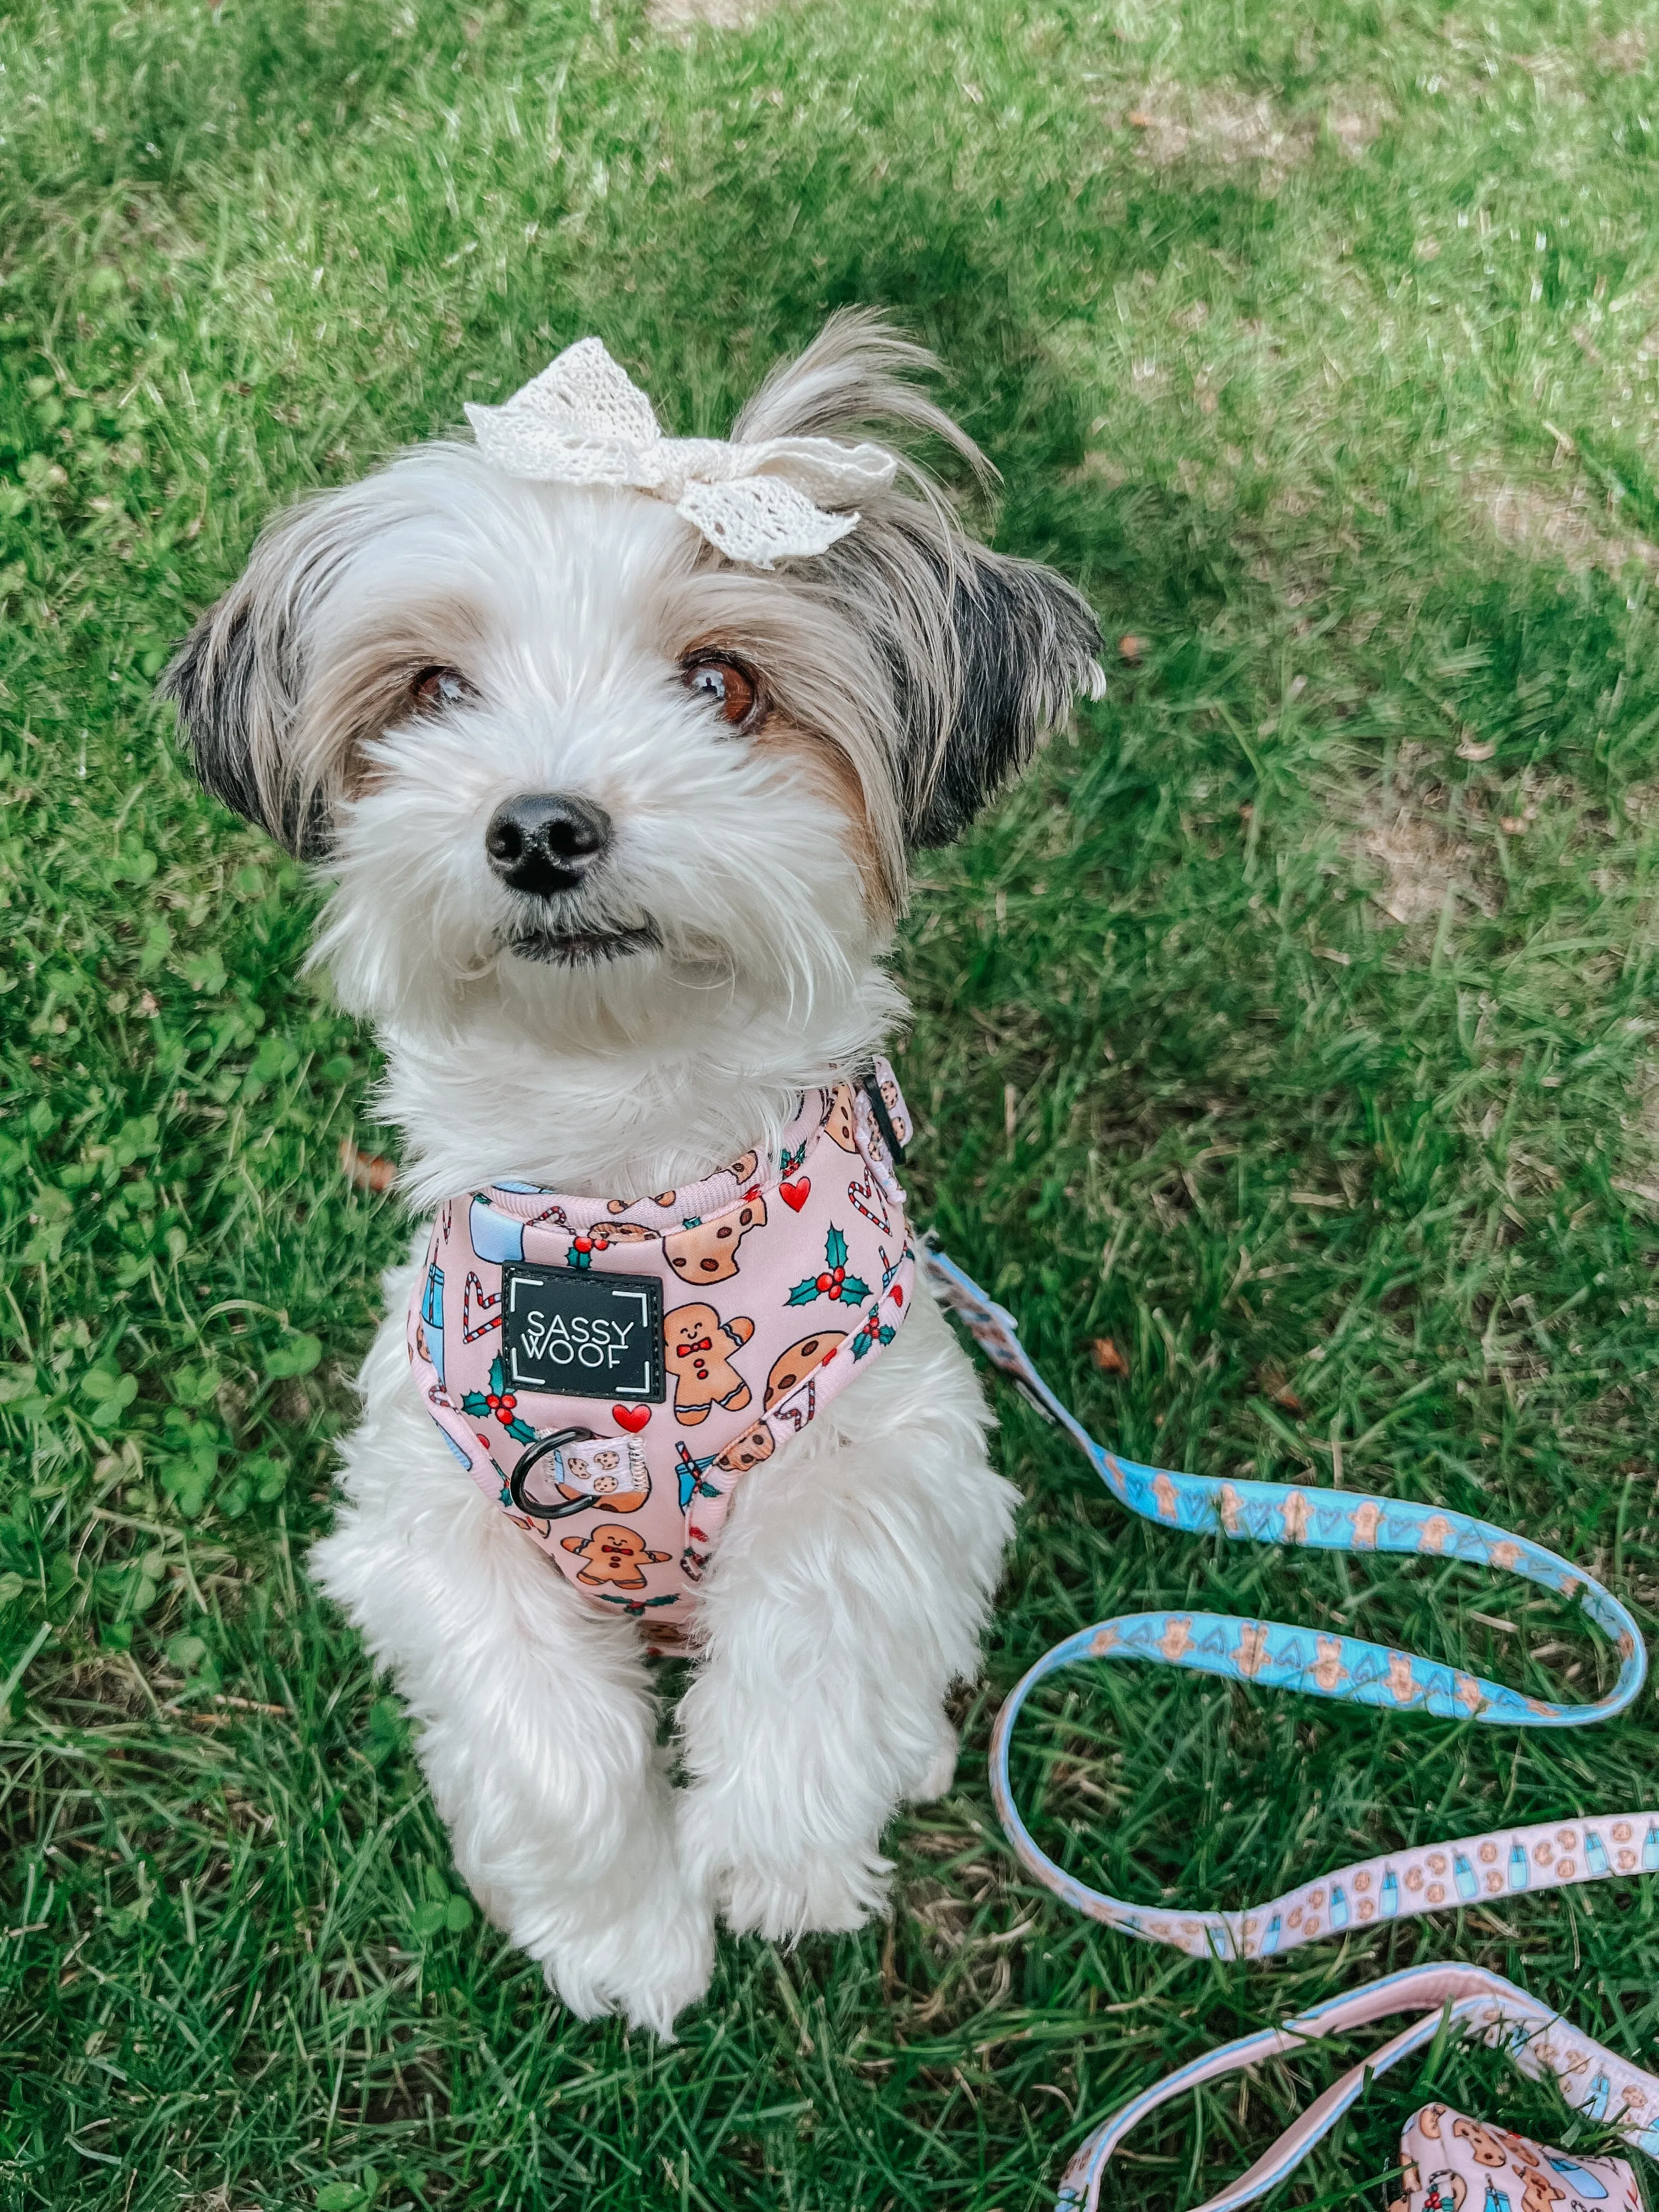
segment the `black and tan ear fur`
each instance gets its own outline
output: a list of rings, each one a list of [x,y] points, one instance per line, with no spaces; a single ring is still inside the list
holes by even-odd
[[[281,516],[263,532],[240,578],[200,617],[158,684],[159,695],[173,702],[200,780],[208,791],[298,857],[317,858],[326,843],[330,799],[328,763],[301,741],[301,711],[307,681],[308,636],[334,576],[362,537],[362,517],[349,492],[310,501]]]
[[[1084,596],[1050,568],[993,552],[967,538],[946,500],[920,471],[905,462],[891,490],[864,502],[856,528],[824,554],[791,570],[791,581],[806,598],[821,597],[865,635],[889,671],[896,714],[891,763],[907,842],[913,848],[948,842],[964,831],[981,806],[1025,767],[1042,735],[1065,719],[1076,696],[1102,695],[1099,623]],[[985,480],[994,474],[973,442],[912,380],[935,363],[873,313],[837,313],[806,352],[776,372],[744,411],[733,434],[740,438],[868,434],[892,446],[892,433],[927,432],[950,443]]]
[[[908,730],[909,843],[922,848],[951,842],[964,832],[984,805],[1024,769],[1042,735],[1066,720],[1077,696],[1098,696],[1104,687],[1098,660],[1102,636],[1093,611],[1079,592],[1051,568],[969,544],[961,547],[949,587],[949,609],[957,657],[954,710],[941,742],[934,716],[922,702]]]

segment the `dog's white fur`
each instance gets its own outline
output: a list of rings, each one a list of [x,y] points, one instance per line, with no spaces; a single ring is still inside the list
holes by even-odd
[[[925,487],[885,496],[833,553],[767,578],[732,569],[668,508],[640,495],[524,483],[496,475],[465,446],[438,444],[279,522],[168,677],[209,786],[326,866],[333,884],[319,947],[348,1005],[375,1021],[386,1051],[386,1110],[404,1133],[402,1185],[418,1205],[506,1177],[592,1194],[641,1194],[692,1179],[778,1133],[802,1091],[859,1066],[904,1012],[880,962],[902,893],[903,843],[957,828],[1095,672],[1093,619],[1058,578],[973,547]],[[662,2034],[708,1985],[714,1916],[776,1939],[859,1924],[884,1899],[883,1830],[896,1806],[947,1787],[956,1748],[943,1704],[951,1681],[971,1675],[1015,1501],[984,1452],[985,1407],[970,1364],[925,1294],[890,1349],[812,1425],[742,1484],[702,1591],[694,1675],[678,1712],[677,1788],[636,1628],[580,1596],[455,1464],[411,1384],[403,1334],[409,1270],[387,1276],[387,1318],[362,1369],[364,1419],[345,1448],[342,1509],[313,1566],[399,1686],[458,1866],[483,1906],[583,2016],[614,2009]],[[867,319],[843,318],[745,411],[749,434],[810,434],[884,416],[962,435],[895,374],[921,358]],[[612,844],[580,889],[545,901],[506,889],[487,866],[483,830],[501,801],[520,792],[580,793],[611,816]],[[714,641],[763,672],[774,707],[763,728],[741,737],[682,678],[683,657]],[[550,939],[646,930],[619,957],[549,958]],[[437,714],[416,710],[410,687],[432,665],[459,669],[466,690]]]

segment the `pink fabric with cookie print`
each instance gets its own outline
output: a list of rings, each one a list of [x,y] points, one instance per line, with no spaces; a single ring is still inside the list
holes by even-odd
[[[846,1083],[806,1095],[773,1156],[749,1152],[696,1185],[637,1200],[581,1199],[523,1185],[495,1185],[441,1206],[408,1313],[408,1344],[413,1372],[439,1428],[468,1470],[585,1595],[647,1620],[653,1635],[684,1626],[738,1481],[819,1414],[846,1382],[891,1341],[914,1297],[915,1266],[894,1160],[869,1091]],[[878,1059],[872,1079],[896,1142],[907,1140],[911,1125],[890,1066]]]
[[[1413,2115],[1401,2136],[1401,2192],[1388,2212],[1644,2212],[1632,2167],[1620,2158],[1573,2154],[1550,2148],[1498,2126],[1484,2124],[1439,2104],[1430,2104]]]

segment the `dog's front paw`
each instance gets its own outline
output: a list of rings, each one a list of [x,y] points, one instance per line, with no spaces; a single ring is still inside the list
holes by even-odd
[[[785,1942],[810,1932],[848,1932],[861,1925],[884,1906],[890,1869],[890,1863],[859,1853],[848,1859],[822,1853],[786,1868],[746,1864],[730,1868],[720,1889],[724,1917],[733,1933],[756,1932],[774,1942]]]
[[[955,1730],[942,1720],[937,1745],[913,1787],[906,1793],[909,1802],[921,1805],[934,1802],[947,1793],[954,1781],[959,1754],[958,1741]]]
[[[568,1936],[544,1949],[537,1946],[549,1984],[572,2012],[585,2020],[619,2012],[630,2024],[671,2041],[675,2017],[706,1993],[714,1962],[713,1910],[703,1894],[676,1877],[662,1891],[647,1895],[630,1911],[607,1918],[603,1899],[596,1899],[592,1915],[575,1937]]]
[[[717,1905],[733,1933],[757,1932],[775,1942],[787,1942],[807,1932],[843,1932],[857,1928],[882,1908],[891,1867],[873,1848],[848,1838],[823,1838],[780,1850],[781,1838],[736,1834],[719,1819],[712,1804],[694,1793],[683,1808],[681,1832],[682,1861]]]

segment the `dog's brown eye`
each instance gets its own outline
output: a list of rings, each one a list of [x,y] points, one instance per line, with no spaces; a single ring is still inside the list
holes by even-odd
[[[708,699],[732,726],[744,730],[756,726],[766,713],[767,701],[759,677],[743,664],[724,655],[699,654],[683,664],[683,680],[692,694]]]
[[[432,666],[423,670],[414,678],[410,688],[413,702],[422,710],[434,713],[459,703],[470,695],[471,688],[459,671],[448,666]]]

